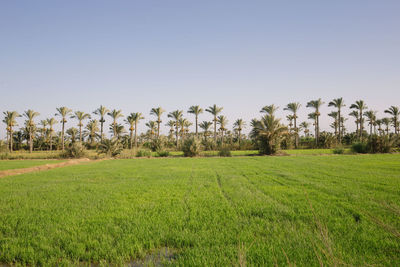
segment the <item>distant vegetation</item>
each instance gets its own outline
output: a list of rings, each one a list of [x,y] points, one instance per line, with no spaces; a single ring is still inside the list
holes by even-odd
[[[227,150],[258,150],[260,154],[275,154],[281,149],[336,148],[339,155],[341,146],[353,147],[353,151],[359,153],[386,153],[399,149],[399,118],[400,112],[398,107],[392,106],[384,111],[389,117],[377,118],[376,111],[368,109],[364,101],[359,100],[349,106],[351,111],[346,117],[344,109],[346,105],[341,97],[327,103],[333,110],[327,115],[332,118],[332,132],[320,131],[320,107],[325,104],[321,99],[309,101],[305,106],[313,111],[308,114],[307,120],[299,121],[298,112],[303,106],[298,102],[288,103],[284,110],[288,112],[286,125],[276,115],[277,107],[273,105],[267,105],[260,110],[261,116],[246,123],[243,119],[236,119],[231,130],[227,128],[228,118],[222,114],[223,108],[216,105],[212,105],[204,110],[198,106],[191,106],[186,112],[193,117],[193,122],[184,116],[183,110],[176,110],[168,113],[160,107],[151,109],[149,115],[155,120],[150,120],[144,123],[148,128],[146,132],[138,133],[138,124],[145,119],[141,112],[131,113],[124,118],[121,110],[114,109],[110,110],[102,105],[91,114],[81,111],[73,111],[66,107],[60,107],[56,109],[55,116],[39,122],[34,121],[39,113],[30,109],[24,112],[22,116],[17,111],[5,111],[3,121],[6,125],[7,136],[5,142],[0,141],[0,152],[4,159],[6,151],[10,153],[17,150],[36,151],[62,151],[63,155],[78,156],[84,155],[84,151],[76,150],[79,146],[73,145],[79,142],[83,149],[96,151],[109,156],[116,156],[126,149],[131,149],[135,154],[144,149],[148,149],[161,155],[165,156],[174,151],[185,151],[185,143],[189,143],[197,150],[184,154],[190,156],[198,155],[197,151],[216,151],[225,150],[224,154],[229,154]],[[356,128],[354,132],[347,131],[344,122],[353,117]],[[160,127],[165,117],[169,119],[165,125],[169,127],[169,131],[165,134],[161,133]],[[75,119],[77,127],[65,129],[65,125],[68,119]],[[200,117],[205,111],[211,115],[212,121],[199,121]],[[105,116],[110,116],[113,122],[109,125],[105,125]],[[25,117],[23,126],[19,129],[18,118]],[[61,124],[61,131],[57,132],[53,129],[56,124]],[[243,130],[247,127],[251,127],[249,135],[244,135]],[[190,132],[188,128],[194,124],[195,132]],[[109,129],[111,139],[107,138],[105,132]],[[65,153],[67,148],[71,149]]]

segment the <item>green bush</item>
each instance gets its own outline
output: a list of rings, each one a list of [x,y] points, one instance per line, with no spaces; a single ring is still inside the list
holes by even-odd
[[[185,157],[194,157],[199,155],[202,149],[202,147],[201,143],[197,138],[191,137],[192,138],[185,139],[182,149]]]
[[[151,151],[143,149],[142,149],[138,151],[137,150],[136,157],[151,157],[152,155]]]
[[[395,139],[396,138],[390,138],[390,136],[386,135],[382,136],[374,135],[369,138],[366,146],[369,153],[389,153],[394,149]]]
[[[344,154],[345,151],[343,147],[341,146],[339,146],[334,149],[333,150],[333,154]]]
[[[100,154],[104,154],[109,157],[114,157],[118,155],[123,151],[123,147],[119,140],[115,138],[111,138],[113,139],[104,139],[102,143],[99,144],[98,149],[98,153]]]
[[[228,147],[223,147],[225,148],[221,148],[218,153],[219,156],[222,157],[230,157],[232,156],[231,152]]]
[[[168,157],[169,155],[169,151],[157,151],[157,156],[160,157]]]
[[[368,153],[367,144],[362,142],[355,142],[357,143],[353,143],[351,147],[351,151],[357,153],[364,153],[362,154]]]
[[[68,145],[63,153],[61,153],[61,157],[64,158],[81,158],[85,156],[86,156],[85,147],[79,142],[75,142]]]

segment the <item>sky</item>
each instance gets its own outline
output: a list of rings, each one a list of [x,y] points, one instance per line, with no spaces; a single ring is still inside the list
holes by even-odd
[[[400,0],[275,1],[207,1],[168,1],[104,1],[100,0],[38,1],[0,1],[0,114],[7,110],[15,110],[22,114],[26,109],[34,109],[42,114],[36,121],[54,116],[56,107],[65,106],[90,113],[102,104],[111,109],[122,109],[124,115],[134,112],[142,112],[147,119],[140,124],[139,131],[145,131],[144,122],[154,118],[149,113],[151,108],[160,106],[167,111],[163,117],[163,125],[168,121],[166,113],[178,109],[183,110],[190,120],[194,118],[185,112],[192,105],[199,105],[204,108],[214,104],[223,107],[223,115],[228,117],[230,128],[237,118],[250,119],[260,117],[259,109],[273,103],[281,108],[277,114],[283,118],[289,113],[281,109],[288,103],[296,101],[302,104],[299,121],[307,120],[307,114],[313,111],[305,106],[308,101],[320,98],[326,103],[334,98],[343,97],[347,106],[344,113],[355,100],[363,99],[371,109],[379,111],[377,117],[384,117],[383,110],[392,105],[400,106]],[[333,121],[325,115],[333,109],[325,104],[322,109],[321,130],[331,130],[329,124]],[[200,116],[200,121],[211,120],[211,115],[205,113]],[[0,138],[5,139],[5,126],[1,122]],[[353,118],[346,122],[347,129],[354,129]],[[70,118],[66,127],[76,126],[77,122]],[[167,127],[162,127],[162,133],[167,134]],[[18,118],[19,125],[23,125],[23,118]]]

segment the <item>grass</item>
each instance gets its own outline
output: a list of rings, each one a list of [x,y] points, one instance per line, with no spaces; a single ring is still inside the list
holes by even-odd
[[[387,155],[339,155],[329,156],[198,158],[170,158],[111,160],[4,178],[0,180],[0,263],[39,265],[62,265],[96,263],[121,265],[150,257],[160,251],[167,249],[173,254],[158,260],[167,265],[204,266],[260,265],[265,266],[295,264],[299,266],[336,265],[373,265],[396,266],[400,260],[400,154]]]
[[[63,161],[60,160],[0,160],[0,171],[15,169],[27,168],[37,166],[54,163],[58,163]]]

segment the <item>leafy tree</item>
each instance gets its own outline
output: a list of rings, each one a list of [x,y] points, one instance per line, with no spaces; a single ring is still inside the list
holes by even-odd
[[[194,114],[195,116],[195,123],[196,137],[198,137],[198,118],[199,114],[203,113],[203,109],[201,108],[199,108],[201,107],[197,105],[195,106],[191,106],[188,111],[188,113]]]
[[[25,111],[24,115],[26,119],[25,126],[26,124],[26,129],[28,130],[29,138],[29,148],[31,154],[33,150],[33,135],[36,128],[35,121],[34,123],[34,118],[40,115],[39,113],[30,109],[26,111]]]
[[[200,128],[203,130],[203,134],[206,141],[210,133],[209,130],[213,123],[212,122],[204,121],[203,122],[199,124]]]
[[[123,151],[123,147],[119,140],[115,137],[111,139],[104,139],[103,142],[100,143],[98,147],[98,153],[100,154],[104,154],[109,157],[114,157],[118,155]]]
[[[301,104],[297,102],[293,102],[288,104],[287,105],[284,109],[285,110],[292,112],[292,117],[294,122],[295,140],[295,147],[298,148],[298,134],[297,121],[298,115],[297,115],[299,108],[300,110]]]
[[[67,135],[69,135],[72,143],[75,143],[78,133],[78,129],[77,129],[73,127],[66,130]]]
[[[70,117],[78,120],[79,134],[79,139],[81,143],[82,141],[82,134],[83,120],[88,119],[90,119],[90,114],[85,113],[81,111],[76,111],[73,116]]]
[[[159,138],[160,130],[161,118],[162,114],[166,111],[161,108],[162,107],[159,107],[151,109],[150,114],[151,115],[153,115],[157,117],[157,121],[156,119],[157,125],[157,139]]]
[[[300,122],[300,129],[301,129],[303,130],[306,137],[310,136],[309,135],[309,131],[308,129],[309,127],[309,123],[305,121],[304,120],[301,124]]]
[[[213,115],[214,129],[214,140],[216,143],[217,135],[217,118],[218,114],[222,112],[223,108],[221,107],[217,107],[215,103],[214,105],[207,108],[206,111],[212,114]]]
[[[54,115],[57,116],[61,116],[62,129],[61,133],[62,145],[62,149],[64,152],[65,146],[64,134],[65,130],[65,124],[67,121],[67,116],[71,114],[72,110],[66,107],[61,107],[56,109],[57,111],[58,112]]]
[[[277,111],[279,107],[278,107],[273,104],[272,105],[268,105],[263,107],[260,111],[260,113],[265,113],[269,115],[274,115],[276,111]]]
[[[90,139],[90,144],[93,145],[95,141],[97,134],[98,130],[99,132],[98,121],[94,119],[95,120],[90,120],[86,126],[86,128],[89,141]]]
[[[153,135],[155,134],[156,128],[156,122],[154,121],[150,121],[146,123],[146,125],[149,129],[150,139],[153,139]]]

